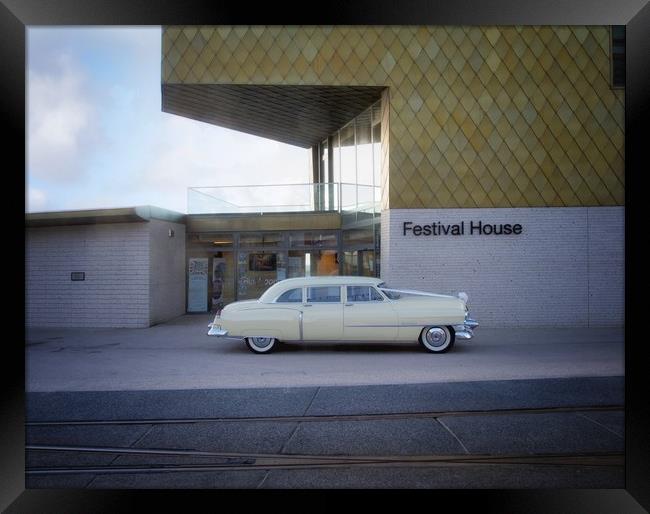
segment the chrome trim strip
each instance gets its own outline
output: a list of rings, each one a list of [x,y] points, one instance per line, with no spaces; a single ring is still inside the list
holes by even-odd
[[[442,324],[432,325],[430,321],[429,323],[403,324],[398,325],[392,324],[370,324],[348,325],[344,325],[344,327],[351,328],[356,328],[375,327],[379,328],[384,327],[392,327],[405,328],[414,327],[437,326],[442,326],[446,324]],[[465,327],[462,325],[454,325],[454,327],[458,326],[459,327]]]
[[[420,296],[425,296],[445,298],[457,298],[450,295],[445,295],[425,292],[421,291],[413,290],[403,290],[388,288],[381,288],[377,287],[382,291],[386,291],[398,293],[409,294]]]
[[[213,327],[211,327],[207,334],[208,335],[210,336],[225,337],[229,334],[227,330],[216,329]]]
[[[302,342],[304,341],[303,332],[303,311],[299,311],[299,329],[300,341]]]

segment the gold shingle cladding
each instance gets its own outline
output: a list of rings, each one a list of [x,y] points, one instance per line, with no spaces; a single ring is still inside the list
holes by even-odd
[[[165,26],[162,39],[162,84],[244,84],[388,86],[389,110],[388,176],[383,176],[383,208],[525,207],[622,205],[624,201],[624,90],[610,87],[610,38],[608,26],[212,26]]]

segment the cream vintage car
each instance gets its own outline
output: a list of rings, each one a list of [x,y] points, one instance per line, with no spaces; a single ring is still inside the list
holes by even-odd
[[[386,341],[418,341],[428,352],[443,353],[451,349],[456,339],[471,339],[478,323],[469,317],[466,293],[459,293],[458,297],[408,290],[391,289],[378,278],[350,276],[293,278],[279,281],[267,289],[259,299],[234,302],[223,308],[209,325],[208,336],[242,338],[253,353],[268,353],[277,347],[277,342]]]

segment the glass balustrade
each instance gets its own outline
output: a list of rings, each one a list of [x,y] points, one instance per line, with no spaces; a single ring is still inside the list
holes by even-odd
[[[372,216],[379,212],[379,188],[374,186],[343,183],[312,183],[308,184],[283,184],[238,186],[196,187],[188,188],[188,214],[222,214],[288,212],[338,212],[347,216],[356,213]]]

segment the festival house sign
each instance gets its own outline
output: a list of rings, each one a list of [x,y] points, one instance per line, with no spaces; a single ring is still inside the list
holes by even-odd
[[[517,223],[513,224],[507,223],[485,223],[481,221],[470,221],[466,225],[465,220],[455,224],[444,224],[440,222],[434,222],[430,224],[415,224],[409,220],[403,223],[403,236],[411,235],[416,236],[435,236],[450,235],[454,236],[471,235],[518,235],[522,234],[523,228],[521,224]]]

